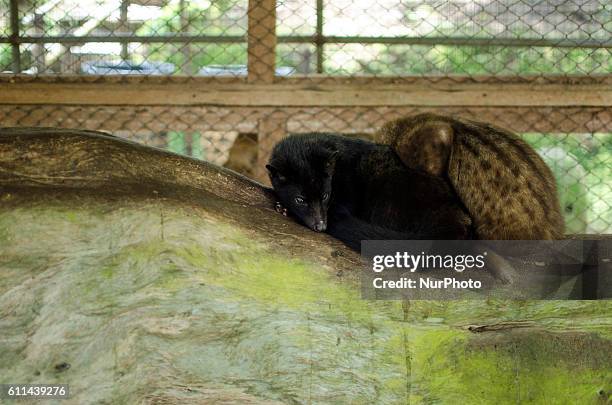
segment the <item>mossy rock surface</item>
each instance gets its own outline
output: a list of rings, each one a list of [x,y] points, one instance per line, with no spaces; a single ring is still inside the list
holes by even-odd
[[[268,191],[225,170],[93,133],[52,131],[0,131],[0,383],[68,383],[72,397],[64,403],[155,403],[454,404],[569,404],[608,403],[612,389],[612,304],[608,301],[553,301],[387,302],[362,300],[359,287],[360,259],[331,238],[311,232],[274,212]],[[120,161],[109,155],[102,168],[80,162],[84,149],[117,148]],[[159,177],[146,167],[156,163]],[[189,183],[200,175],[208,178],[200,183]]]

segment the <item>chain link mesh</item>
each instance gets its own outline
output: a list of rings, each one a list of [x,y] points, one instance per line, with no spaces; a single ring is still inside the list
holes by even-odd
[[[580,77],[581,83],[602,84],[601,78],[612,74],[612,4],[606,0],[481,0],[477,1],[441,0],[409,1],[387,0],[282,0],[275,2],[237,0],[0,0],[0,71],[5,80],[71,81],[71,77],[99,81],[113,75],[115,84],[127,75],[146,84],[149,75],[171,82],[176,79],[195,80],[199,77],[221,81],[225,78],[282,85],[283,81],[298,78],[318,84],[326,79],[390,77],[407,83],[417,77],[432,83],[444,78],[475,82],[498,83],[536,76],[544,83],[563,77]],[[569,233],[612,233],[612,108],[576,104],[568,107],[425,107],[363,106],[300,107],[164,105],[163,99],[156,105],[92,105],[0,103],[0,126],[45,126],[101,130],[157,147],[211,161],[265,182],[263,164],[276,140],[288,133],[330,131],[368,138],[387,120],[414,113],[430,111],[492,122],[518,132],[538,150],[556,175]]]

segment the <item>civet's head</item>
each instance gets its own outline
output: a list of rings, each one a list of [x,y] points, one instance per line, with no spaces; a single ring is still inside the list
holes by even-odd
[[[332,195],[332,178],[334,173],[338,152],[332,145],[323,143],[318,140],[316,134],[289,136],[275,146],[269,162],[266,166],[271,182],[279,200],[287,210],[312,230],[323,233],[327,228],[327,213]]]

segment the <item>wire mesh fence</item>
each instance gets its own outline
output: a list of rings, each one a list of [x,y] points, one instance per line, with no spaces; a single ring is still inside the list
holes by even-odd
[[[459,1],[437,0],[402,1],[390,0],[337,0],[316,2],[316,6],[298,1],[283,1],[279,6],[279,28],[281,39],[288,46],[279,48],[278,59],[303,74],[320,73],[335,75],[371,74],[376,75],[448,75],[452,74],[487,75],[572,73],[593,74],[611,72],[610,53],[612,26],[611,6],[604,1],[544,1],[533,0],[511,1]],[[297,15],[303,16],[302,20],[291,17]]]
[[[609,88],[612,71],[612,6],[608,0],[541,1],[537,0],[428,0],[422,1],[372,0],[250,1],[239,0],[0,0],[0,73],[0,83],[23,82],[69,83],[77,80],[105,85],[108,78],[113,84],[154,77],[161,82],[204,80],[237,83],[266,83],[272,87],[296,82],[317,87],[328,79],[338,87],[355,79],[366,80],[393,79],[392,83],[410,83],[415,77],[434,85],[445,78],[463,83],[532,83],[535,75],[540,83],[556,83],[559,77],[568,78],[562,91],[571,91],[572,78],[577,77],[580,83]],[[612,107],[608,104],[582,104],[581,99],[559,106],[490,106],[456,102],[431,106],[414,99],[403,105],[360,105],[354,102],[301,106],[299,101],[280,107],[254,101],[246,104],[209,103],[205,105],[168,103],[163,99],[144,105],[105,103],[81,105],[69,102],[44,103],[2,98],[0,93],[0,126],[48,126],[99,130],[230,167],[250,177],[265,180],[263,165],[274,143],[288,133],[328,131],[369,138],[385,121],[409,114],[431,111],[491,122],[520,133],[539,151],[556,175],[569,233],[612,233]]]
[[[508,110],[503,108],[447,108],[441,109],[380,107],[376,108],[228,108],[210,107],[165,107],[90,106],[86,107],[64,106],[0,105],[0,121],[5,126],[45,126],[102,130],[149,145],[164,148],[228,167],[250,177],[261,178],[263,166],[260,156],[268,156],[274,143],[258,142],[257,134],[264,122],[266,132],[279,133],[335,132],[370,139],[374,133],[385,121],[407,115],[430,111],[473,119],[486,118],[500,125],[518,130],[529,143],[534,146],[551,168],[557,180],[567,231],[571,233],[612,233],[612,134],[610,130],[611,111],[603,109],[587,109],[576,107],[533,110],[529,108]],[[562,119],[574,116],[576,121],[566,121],[564,128],[567,132],[533,132],[534,128],[548,131]],[[584,123],[579,120],[580,113],[590,117],[590,132],[584,132]]]
[[[44,74],[48,73],[71,74],[192,75],[245,74],[240,68],[246,63],[246,15],[247,1],[200,1],[196,2],[156,0],[73,0],[25,1],[3,0],[0,27],[0,34],[4,38],[0,55],[0,69],[33,74]]]
[[[281,0],[266,14],[275,17],[277,74],[382,75],[442,75],[605,74],[611,72],[610,50],[612,46],[612,7],[607,0],[482,0],[478,1],[446,0],[401,1],[397,0]],[[14,72],[45,73],[184,75],[193,76],[246,75],[247,65],[248,1],[244,0],[196,1],[172,0],[2,0],[0,12],[0,69]],[[264,13],[253,20],[253,29],[270,30],[262,21]]]

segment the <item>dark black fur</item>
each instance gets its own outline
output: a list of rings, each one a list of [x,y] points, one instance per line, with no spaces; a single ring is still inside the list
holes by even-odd
[[[441,178],[407,168],[389,146],[332,134],[306,134],[288,137],[276,145],[267,166],[272,184],[281,203],[296,217],[307,226],[316,231],[326,231],[354,249],[359,250],[361,240],[374,239],[465,239],[471,237],[471,221],[452,188]]]

